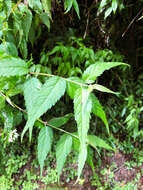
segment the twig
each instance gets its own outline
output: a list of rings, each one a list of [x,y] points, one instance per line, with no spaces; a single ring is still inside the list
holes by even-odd
[[[89,22],[90,11],[88,11],[88,13],[86,14],[88,14],[86,27],[85,32],[83,38],[84,40],[86,37],[88,28]]]
[[[143,10],[143,7],[132,20],[122,35],[123,38],[124,36],[127,32],[136,19],[140,14]]]
[[[49,123],[41,120],[42,119],[37,119],[37,121],[38,121],[46,126],[48,126],[55,129],[65,133],[74,137],[78,139],[79,139],[78,136],[75,135],[64,130],[60,128],[58,128],[50,124],[47,124]],[[0,95],[2,95],[11,106],[16,108],[22,112],[28,114],[25,110],[21,108],[10,100],[7,96],[0,91]]]
[[[89,85],[84,84],[79,82],[73,81],[69,79],[62,77],[61,78],[69,82],[82,86],[88,87]],[[50,77],[54,77],[57,75],[43,73],[38,73],[30,72],[31,75],[38,75]]]

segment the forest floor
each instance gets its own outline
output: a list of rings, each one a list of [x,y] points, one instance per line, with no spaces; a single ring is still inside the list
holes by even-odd
[[[109,190],[123,190],[143,190],[143,163],[139,166],[136,165],[134,159],[131,153],[127,155],[123,153],[118,151],[110,156],[104,156],[104,158],[102,158],[101,166],[100,168],[96,170],[97,178],[93,180],[93,178],[91,181],[93,174],[91,169],[90,166],[86,165],[83,171],[83,176],[81,177],[85,180],[82,182],[75,184],[76,178],[67,182],[66,181],[66,175],[61,175],[61,177],[60,181],[62,182],[62,186],[61,188],[57,186],[51,184],[49,187],[49,185],[45,185],[41,180],[33,180],[33,183],[37,183],[39,187],[37,190],[60,190],[64,189],[69,190]],[[23,175],[25,170],[29,170],[30,172],[32,165],[31,167],[30,162],[29,162],[24,166],[22,167],[19,175],[14,176],[16,181],[19,179],[20,175]],[[47,176],[47,171],[45,167],[45,169],[43,172],[43,176]],[[39,174],[40,176],[40,169],[38,168],[36,172],[38,176]],[[77,169],[77,165],[74,165],[75,169]],[[22,190],[22,185],[18,188]]]

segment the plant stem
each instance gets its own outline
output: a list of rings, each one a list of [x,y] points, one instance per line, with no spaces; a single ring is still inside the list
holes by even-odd
[[[75,135],[62,129],[49,124],[47,123],[49,122],[46,122],[40,119],[37,119],[37,121],[38,121],[46,126],[48,126],[55,129],[65,133],[74,137],[78,139],[79,139],[78,136]],[[21,108],[10,100],[10,98],[8,97],[0,91],[0,95],[2,95],[11,106],[16,108],[22,112],[28,114],[25,110]]]
[[[59,77],[67,81],[81,86],[82,87],[83,86],[88,87],[89,85],[78,82],[74,81],[71,80],[63,77]],[[43,73],[38,73],[30,72],[31,75],[38,75],[50,77],[54,77],[57,75]]]

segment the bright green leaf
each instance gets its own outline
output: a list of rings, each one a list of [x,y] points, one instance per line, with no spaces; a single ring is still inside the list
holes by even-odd
[[[112,7],[109,7],[105,12],[104,20],[105,19],[112,13]]]
[[[44,162],[47,156],[47,155],[49,152],[50,151],[53,139],[53,133],[52,129],[46,126],[44,127],[40,130],[40,132],[38,138],[38,161],[40,165],[41,172],[41,176],[43,171]]]
[[[84,72],[82,78],[86,83],[93,83],[96,79],[99,76],[106,70],[108,70],[114,67],[121,65],[127,66],[129,65],[124,63],[118,62],[96,62],[96,63],[89,66]]]
[[[18,75],[18,76],[27,74],[29,72],[27,64],[25,61],[19,58],[15,58],[10,56],[7,56],[7,57],[0,59],[0,76],[8,76],[6,77],[13,76]]]
[[[118,5],[118,4],[117,0],[112,0],[112,9],[114,13],[116,12]]]
[[[69,12],[72,7],[73,1],[74,0],[64,0],[64,7],[66,11],[65,13]]]
[[[33,126],[35,121],[41,116],[48,110],[53,106],[54,106],[57,101],[63,96],[65,92],[66,84],[65,80],[59,77],[51,77],[51,78],[47,80],[43,86],[41,87],[40,83],[37,78],[33,78],[26,82],[24,92],[24,97],[26,102],[26,106],[28,113],[28,120],[22,134],[22,138],[27,130],[29,129],[30,135],[30,141],[31,139]]]
[[[75,119],[77,123],[78,130],[78,134],[80,142],[79,156],[78,161],[78,180],[80,176],[86,160],[87,154],[87,147],[86,143],[87,135],[89,127],[90,115],[92,107],[92,103],[90,95],[90,91],[88,89],[84,88],[80,88],[78,89],[77,89],[75,94],[74,101],[74,107]]]
[[[56,153],[57,167],[58,177],[60,177],[61,172],[64,165],[66,159],[68,155],[71,151],[72,145],[72,137],[66,134],[65,134],[62,136],[61,137],[56,146]]]
[[[77,14],[79,19],[80,19],[79,8],[78,4],[76,0],[73,0],[73,6]]]

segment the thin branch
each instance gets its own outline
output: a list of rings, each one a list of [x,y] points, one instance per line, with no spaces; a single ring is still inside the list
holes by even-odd
[[[78,82],[74,81],[71,80],[63,77],[60,77],[63,79],[67,81],[81,86],[82,87],[83,86],[88,87],[89,85]],[[57,75],[43,73],[38,73],[30,72],[31,75],[38,75],[50,77],[54,77]]]
[[[143,7],[132,20],[122,35],[123,38],[124,36],[127,32],[131,26],[137,18],[141,13],[143,11]]]
[[[89,10],[88,12],[87,15],[88,13],[86,26],[85,32],[83,38],[84,39],[85,39],[87,34],[89,22],[90,12]]]
[[[65,133],[74,137],[78,139],[79,139],[78,136],[75,135],[64,130],[60,128],[58,128],[52,125],[48,124],[49,123],[41,120],[42,119],[37,119],[37,121],[38,121],[46,126],[48,126],[55,129]],[[24,113],[28,114],[25,110],[21,108],[10,100],[7,96],[0,91],[0,95],[2,95],[11,106],[16,108],[20,111]]]

